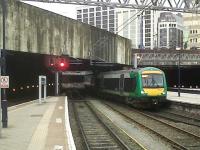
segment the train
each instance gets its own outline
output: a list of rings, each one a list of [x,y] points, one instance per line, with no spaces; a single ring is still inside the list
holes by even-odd
[[[115,71],[103,72],[98,75],[98,91],[99,95],[104,96],[104,98],[108,98],[108,97],[116,100],[119,99],[124,102],[137,108],[146,109],[159,107],[164,105],[167,101],[166,102],[167,90],[167,85],[165,75],[163,71],[157,68],[153,67],[145,67],[143,68],[131,69],[121,70]]]
[[[61,79],[61,88],[62,92],[64,92],[68,97],[72,99],[83,98],[88,91],[85,89],[89,89],[94,86],[93,76],[93,72],[91,71],[85,70],[87,71],[66,71],[62,72]]]

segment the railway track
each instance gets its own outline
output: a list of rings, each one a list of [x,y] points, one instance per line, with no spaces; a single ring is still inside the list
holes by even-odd
[[[112,150],[130,150],[130,148],[126,145],[124,143],[105,123],[97,116],[86,102],[81,102],[77,103],[74,103],[72,104],[73,108],[76,118],[77,122],[81,132],[82,136],[83,137],[86,149],[91,150],[97,149],[100,150],[102,149],[103,150],[107,149]]]
[[[153,112],[149,112],[145,111],[145,113],[146,113],[153,116],[167,119],[175,122],[179,122],[184,123],[186,124],[195,126],[200,127],[200,120],[199,118],[192,116],[194,117],[192,117],[188,115],[179,113],[180,112],[169,111]]]
[[[139,111],[132,108],[119,106],[115,104],[111,103],[105,103],[108,107],[121,115],[127,119],[144,128],[155,134],[160,137],[164,140],[168,142],[174,149],[187,150],[199,150],[200,148],[200,137],[194,134],[179,128],[171,125],[165,122],[160,120],[157,118],[144,113]]]

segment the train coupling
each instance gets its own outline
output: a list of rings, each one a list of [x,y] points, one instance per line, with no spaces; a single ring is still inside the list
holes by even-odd
[[[154,105],[157,105],[158,104],[158,100],[157,99],[153,99],[152,101]]]

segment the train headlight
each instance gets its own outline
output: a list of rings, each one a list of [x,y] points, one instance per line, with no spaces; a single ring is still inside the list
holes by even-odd
[[[142,89],[141,94],[145,94],[145,93]]]
[[[165,91],[160,94],[164,95],[167,94],[165,92]]]

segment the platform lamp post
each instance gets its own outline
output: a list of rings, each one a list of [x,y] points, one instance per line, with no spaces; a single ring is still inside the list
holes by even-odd
[[[180,77],[181,79],[180,72],[180,51],[181,49],[180,48],[176,48],[177,51],[178,49],[178,97],[180,97],[180,85],[181,87],[180,82]]]
[[[2,40],[3,44],[3,48],[4,49],[0,50],[0,58],[1,62],[0,69],[0,75],[5,75],[6,73],[5,58],[4,59],[5,45],[5,23],[6,7],[6,2],[7,1],[3,0],[1,2],[2,8],[2,23],[3,39],[2,37],[3,41]],[[3,128],[7,128],[8,117],[7,116],[7,104],[6,89],[4,88],[2,89],[1,89],[0,93],[2,93],[1,96],[1,100],[2,116],[2,124]]]

